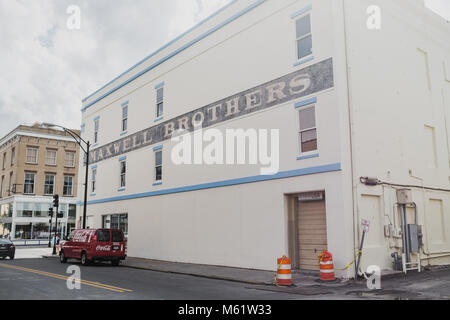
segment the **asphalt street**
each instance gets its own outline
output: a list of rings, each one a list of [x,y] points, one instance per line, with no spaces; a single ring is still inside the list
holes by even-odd
[[[446,268],[411,274],[382,280],[382,290],[369,290],[364,281],[356,283],[352,282],[341,286],[321,285],[304,287],[284,288],[248,284],[183,275],[122,267],[114,267],[109,264],[98,264],[82,267],[78,261],[70,261],[66,264],[62,264],[56,259],[28,258],[28,259],[0,260],[0,300],[160,300],[315,300],[319,299],[328,300],[334,299],[343,300],[450,300],[450,269]],[[81,277],[80,289],[68,289],[67,280],[73,274],[67,269],[74,266],[79,269]]]
[[[66,284],[68,277],[72,275],[67,273],[67,269],[72,263],[61,264],[57,259],[26,259],[12,261],[6,260],[0,260],[0,300],[8,299],[41,300],[54,300],[61,299],[74,300],[78,299],[93,300],[101,299],[112,300],[140,300],[144,299],[155,300],[226,300],[230,299],[247,300],[299,299],[299,295],[266,291],[250,288],[246,284],[164,273],[120,267],[113,267],[107,264],[100,264],[84,267],[77,262],[72,264],[81,268],[81,290],[69,290]]]

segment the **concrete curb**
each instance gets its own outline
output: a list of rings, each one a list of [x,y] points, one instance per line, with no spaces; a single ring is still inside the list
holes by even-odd
[[[196,277],[209,279],[226,281],[256,285],[261,285],[270,286],[274,284],[272,282],[256,281],[238,279],[221,276],[209,275],[204,275],[195,273],[178,271],[160,269],[158,268],[143,267],[126,265],[121,265],[120,267],[130,268],[135,269],[166,273],[173,274],[186,275]]]

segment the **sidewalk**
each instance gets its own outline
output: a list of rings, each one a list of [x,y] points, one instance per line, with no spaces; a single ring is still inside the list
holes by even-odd
[[[139,258],[127,257],[127,259],[120,264],[125,267],[148,270],[169,273],[180,274],[214,279],[245,283],[255,285],[273,285],[276,273],[275,271],[254,270],[228,267],[171,262],[152,260]],[[332,286],[338,286],[347,285],[347,281],[335,284],[321,284],[317,281],[319,278],[319,273],[309,272],[295,272],[294,270],[292,277],[294,285],[299,286],[315,286],[319,285]]]
[[[273,283],[275,273],[270,271],[254,270],[225,267],[193,264],[168,262],[138,258],[129,257],[120,264],[125,267],[169,273],[180,274],[222,280],[262,285],[269,285]]]

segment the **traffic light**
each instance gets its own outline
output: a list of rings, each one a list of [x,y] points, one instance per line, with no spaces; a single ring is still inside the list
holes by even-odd
[[[53,206],[55,207],[59,207],[59,195],[54,195],[53,198]]]
[[[52,217],[53,217],[53,212],[54,212],[52,207],[50,208],[49,209],[49,216]]]

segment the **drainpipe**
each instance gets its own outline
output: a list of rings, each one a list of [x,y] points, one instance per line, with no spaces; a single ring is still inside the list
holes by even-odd
[[[353,222],[353,240],[354,244],[353,247],[355,257],[357,253],[357,244],[359,240],[359,228],[357,223],[355,219],[358,213],[357,208],[357,183],[355,180],[356,175],[355,162],[355,149],[353,141],[354,141],[353,114],[351,89],[350,80],[349,59],[348,54],[347,23],[347,19],[346,0],[342,0],[344,35],[345,59],[346,66],[347,96],[349,132],[350,132],[349,138],[350,142],[351,173],[352,187],[353,215],[352,214]],[[355,264],[355,274],[359,273]]]

